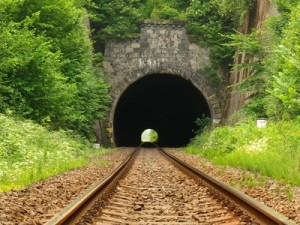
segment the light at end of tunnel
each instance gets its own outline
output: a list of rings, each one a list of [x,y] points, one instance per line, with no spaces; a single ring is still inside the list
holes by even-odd
[[[158,134],[155,130],[151,129],[147,129],[143,131],[141,135],[141,142],[144,143],[154,143],[158,142]]]

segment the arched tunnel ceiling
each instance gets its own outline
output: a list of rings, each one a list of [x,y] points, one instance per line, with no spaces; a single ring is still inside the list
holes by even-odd
[[[186,145],[194,136],[194,132],[197,128],[195,124],[195,120],[204,114],[211,118],[209,107],[201,92],[196,89],[191,82],[175,75],[167,74],[151,74],[141,78],[129,86],[124,92],[119,99],[115,110],[113,123],[114,137],[114,141],[117,146],[138,146],[141,142],[140,138],[143,131],[149,128],[153,129],[158,132],[159,138],[158,145],[164,147],[181,147]]]

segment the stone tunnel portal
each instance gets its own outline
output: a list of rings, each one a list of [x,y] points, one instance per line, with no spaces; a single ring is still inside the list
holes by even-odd
[[[151,74],[141,78],[129,86],[124,92],[119,99],[115,109],[113,121],[114,139],[116,146],[137,146],[141,143],[140,138],[143,131],[149,128],[153,129],[158,133],[159,139],[157,144],[162,147],[182,147],[189,143],[190,139],[195,136],[196,125],[195,120],[204,114],[206,117],[211,117],[210,109],[202,93],[189,81],[176,75],[168,74]]]

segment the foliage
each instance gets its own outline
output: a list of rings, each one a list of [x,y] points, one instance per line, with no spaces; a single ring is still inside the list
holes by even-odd
[[[201,134],[204,130],[209,129],[207,128],[211,125],[211,121],[212,122],[210,117],[208,117],[204,114],[203,114],[198,118],[196,119],[195,123],[197,127],[197,131],[196,129],[195,134],[197,135]]]
[[[0,2],[0,39],[1,43],[0,50],[0,112],[13,114],[34,120],[53,129],[72,129],[85,134],[90,131],[93,125],[93,120],[103,118],[106,112],[109,99],[107,93],[108,87],[93,66],[94,55],[91,48],[92,44],[88,37],[89,33],[84,24],[84,12],[79,1],[69,0],[65,1],[61,0],[54,1],[20,0],[16,1],[7,0]]]
[[[105,0],[93,0],[91,5],[90,3],[88,7],[90,16],[92,28],[94,29],[93,38],[97,40],[102,44],[106,39],[113,38],[121,39],[124,38],[128,38],[139,31],[139,27],[138,25],[140,21],[149,17],[152,10],[152,5],[150,1],[144,0],[130,1],[132,0],[119,0],[115,1]]]
[[[229,41],[226,34],[232,34],[237,27],[240,22],[244,19],[245,12],[251,8],[252,4],[252,0],[235,1],[237,0],[215,0],[209,1],[201,0],[199,1],[191,1],[190,7],[188,7],[186,12],[188,21],[189,22],[188,29],[191,34],[198,35],[202,37],[205,41],[211,48],[212,54],[212,58],[215,64],[220,64],[220,62],[225,63],[223,64],[229,63],[233,54],[233,49],[229,46],[223,45]]]
[[[211,55],[212,64],[210,70],[210,80],[212,81],[212,85],[218,90],[222,89],[226,78],[224,74],[228,74],[233,60],[234,50],[235,50],[233,46],[227,44],[230,40],[229,35],[233,34],[239,25],[244,19],[247,12],[251,9],[253,1],[249,0],[238,1],[234,0],[213,0],[209,1],[201,0],[198,1],[192,0],[189,7],[186,10],[186,15],[188,23],[187,29],[190,36],[197,42],[209,46]]]
[[[270,75],[270,79],[268,79],[268,85],[267,93],[269,94],[268,99],[268,113],[269,115],[278,119],[290,119],[300,115],[300,81],[299,77],[300,69],[300,42],[299,38],[300,32],[300,3],[298,3],[297,7],[294,8],[291,14],[290,20],[287,26],[283,31],[283,37],[277,47],[271,52],[269,57],[266,60],[266,67]],[[272,67],[268,64],[272,62]]]
[[[278,10],[281,14],[285,14],[285,13],[289,14],[291,12],[292,8],[296,6],[298,4],[298,0],[271,0],[275,3]]]
[[[212,4],[216,5],[218,9],[219,14],[225,17],[230,17],[236,24],[240,24],[242,23],[248,11],[248,10],[252,8],[255,2],[255,0],[211,0]]]
[[[186,19],[184,11],[180,10],[184,8],[185,8],[182,2],[173,1],[169,2],[162,0],[152,0],[153,8],[150,18],[156,20],[184,20]]]
[[[141,135],[141,142],[155,143],[158,142],[158,138],[159,138],[158,134],[155,130],[151,129],[146,129],[146,131],[145,129]]]
[[[266,117],[265,99],[266,93],[265,91],[267,86],[266,81],[266,73],[265,69],[263,65],[263,60],[266,56],[266,52],[261,43],[261,38],[262,34],[258,31],[254,30],[249,34],[244,34],[237,32],[234,34],[228,35],[231,41],[225,45],[231,46],[236,48],[236,56],[244,59],[243,63],[238,64],[234,64],[232,68],[232,72],[237,72],[246,71],[252,76],[249,76],[240,81],[236,86],[240,93],[248,93],[248,100],[250,100],[242,110],[244,112],[255,115],[257,117]]]
[[[243,54],[245,58],[244,63],[235,65],[234,69],[239,71],[243,70],[247,70],[250,75],[237,85],[241,92],[248,93],[251,100],[246,105],[243,110],[250,114],[254,114],[258,117],[267,117],[279,119],[292,119],[300,114],[299,74],[299,62],[300,58],[299,49],[299,26],[300,22],[299,17],[299,10],[300,4],[294,1],[282,0],[275,1],[281,13],[281,15],[270,18],[259,31],[254,30],[249,34],[240,34],[230,35],[231,43],[226,45],[235,46],[239,54]]]
[[[190,1],[174,0],[170,1],[162,0],[138,0],[134,1],[128,0],[119,0],[115,1],[103,0],[91,0],[87,7],[91,21],[91,25],[94,31],[93,33],[93,37],[97,42],[97,48],[101,51],[103,51],[103,46],[106,39],[125,39],[135,37],[139,30],[139,23],[143,20],[147,19],[162,20],[168,19],[169,20],[185,20],[185,15],[184,11]]]
[[[212,131],[204,131],[201,135],[196,137],[192,142],[185,150],[194,154],[199,154],[210,159],[217,164],[233,166],[242,168],[278,179],[283,180],[288,183],[299,185],[300,181],[300,123],[299,119],[288,121],[275,122],[269,121],[267,127],[262,128],[258,128],[253,119],[248,119],[239,123],[234,127],[226,126],[217,128]],[[281,169],[278,170],[279,165]]]
[[[87,165],[89,156],[96,154],[103,154],[103,150],[96,152],[86,140],[72,132],[61,131],[50,132],[45,128],[38,125],[30,121],[24,121],[9,117],[0,114],[0,191],[6,191],[10,189],[19,188],[28,184],[65,171],[77,167]]]

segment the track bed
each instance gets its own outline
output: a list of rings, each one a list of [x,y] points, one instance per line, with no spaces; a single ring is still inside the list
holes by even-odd
[[[102,209],[92,218],[86,218],[85,223],[96,224],[191,224],[226,224],[231,225],[240,224],[241,220],[235,216],[233,212],[221,204],[212,196],[207,187],[201,186],[194,180],[179,170],[164,157],[156,149],[144,148],[140,152],[126,177],[120,181],[116,191]]]

